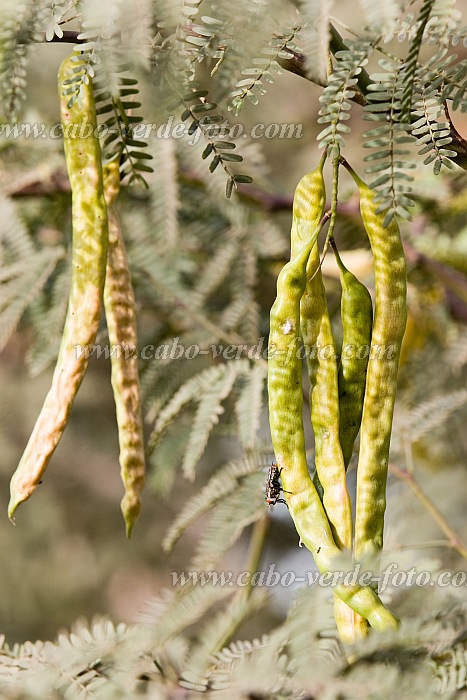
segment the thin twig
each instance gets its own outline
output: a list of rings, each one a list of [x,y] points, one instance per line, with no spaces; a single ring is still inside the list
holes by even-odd
[[[443,515],[423,490],[412,474],[390,463],[389,468],[390,472],[398,478],[406,483],[420,502],[430,514],[443,532],[447,536],[450,546],[458,552],[463,558],[467,559],[467,548],[463,543],[457,534],[448,523]]]

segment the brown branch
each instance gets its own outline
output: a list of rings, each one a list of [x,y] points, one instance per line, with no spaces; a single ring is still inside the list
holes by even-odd
[[[53,37],[50,41],[46,39],[44,35],[40,42],[55,43],[72,43],[77,44],[84,43],[87,39],[77,39],[80,32],[76,31],[64,30],[63,33],[63,37],[58,37],[55,33]]]
[[[307,67],[307,57],[303,54],[287,49],[291,55],[291,59],[280,59],[279,62],[283,68],[320,86],[325,87],[325,84],[314,77],[311,72]],[[457,153],[455,157],[450,158],[450,160],[464,170],[467,170],[467,142],[458,132],[448,115],[450,126],[450,135],[452,140],[448,147]],[[357,88],[359,89],[354,94],[352,101],[362,106],[367,104],[366,97],[371,80],[367,72],[363,69],[358,76]],[[345,50],[349,50],[341,36],[334,27],[330,25],[331,34],[330,45],[330,50],[334,56],[337,51]]]
[[[291,57],[287,59],[278,59],[279,64],[286,70],[306,79],[324,88],[327,84],[311,74],[307,67],[307,57],[303,54],[291,49],[286,49]],[[459,133],[450,120],[450,135],[453,141],[448,145],[457,155],[450,159],[461,168],[467,171],[467,142]],[[362,106],[367,104],[366,97],[371,80],[367,72],[363,68],[357,77],[358,91],[354,93],[352,100]],[[330,50],[334,56],[339,51],[349,49],[336,29],[331,23],[330,28]],[[86,40],[78,39],[79,31],[64,31],[62,37],[54,36],[50,42],[57,43],[81,43]],[[45,35],[42,40],[46,42]]]

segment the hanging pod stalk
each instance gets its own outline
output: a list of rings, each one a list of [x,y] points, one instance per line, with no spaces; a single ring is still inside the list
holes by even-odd
[[[111,353],[111,380],[116,407],[120,450],[119,458],[125,493],[121,503],[121,507],[125,522],[127,535],[129,538],[141,509],[141,495],[145,479],[145,460],[138,365],[136,307],[129,266],[119,220],[114,205],[120,192],[120,177],[118,161],[112,161],[104,166],[104,192],[108,210],[109,232],[107,271],[104,292],[104,303]]]
[[[58,80],[61,120],[63,126],[65,155],[72,193],[73,246],[72,255],[72,276],[67,315],[58,357],[51,386],[18,467],[11,480],[8,513],[11,520],[19,504],[28,499],[37,487],[58,444],[69,419],[74,398],[80,386],[87,368],[89,356],[95,341],[101,315],[106,266],[108,231],[106,204],[104,198],[100,147],[96,132],[97,125],[92,83],[83,84],[80,98],[69,107],[69,96],[63,94],[65,81],[69,78],[70,71],[78,66],[74,54],[64,60],[59,71]]]

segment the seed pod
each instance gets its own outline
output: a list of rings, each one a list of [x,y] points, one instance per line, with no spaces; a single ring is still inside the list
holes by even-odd
[[[64,81],[69,78],[69,72],[80,65],[69,56],[61,65],[58,78],[61,119],[64,130],[64,143],[66,162],[72,190],[73,244],[72,261],[72,276],[68,309],[59,354],[50,389],[20,462],[10,484],[11,494],[8,513],[11,520],[18,505],[30,497],[39,483],[68,422],[74,398],[80,386],[87,367],[90,352],[95,341],[101,314],[106,265],[108,232],[106,207],[104,198],[100,147],[96,132],[97,126],[92,84],[83,84],[81,98],[68,108],[69,96],[64,95]]]
[[[111,380],[116,407],[120,450],[121,477],[125,487],[125,494],[120,504],[125,521],[127,536],[131,537],[131,532],[141,510],[141,495],[145,478],[145,461],[138,366],[136,314],[135,301],[128,262],[119,220],[114,205],[120,191],[120,177],[118,161],[113,161],[104,166],[104,192],[108,211],[109,231],[109,238],[106,279],[104,291],[104,302],[111,354]]]
[[[375,191],[371,189],[348,167],[359,189],[361,214],[373,253],[375,269],[375,309],[370,356],[368,367],[360,439],[360,449],[357,476],[357,490],[355,540],[355,554],[358,559],[367,558],[379,559],[383,544],[384,515],[386,504],[386,485],[393,414],[397,383],[398,364],[407,315],[406,306],[406,266],[399,228],[394,218],[386,228],[383,224],[386,213],[378,213],[374,199]]]
[[[321,271],[319,267],[319,251],[316,243],[311,253],[307,266],[307,283],[300,307],[302,337],[307,353],[307,363],[310,386],[310,407],[311,421],[315,438],[315,463],[316,469],[314,481],[332,528],[334,539],[339,548],[350,551],[352,546],[352,523],[351,502],[346,483],[345,468],[339,437],[338,375],[335,346]],[[318,167],[307,179],[303,178],[297,188],[294,203],[294,220],[305,218],[305,211],[313,222],[319,219],[323,214],[325,195],[323,168],[325,159],[324,155]],[[352,644],[356,638],[365,635],[367,627],[366,620],[361,618],[339,598],[335,596],[334,615],[341,640]],[[291,234],[291,248],[293,253],[299,245],[298,227],[293,224]],[[308,199],[312,198],[312,207],[307,201],[307,197],[301,189],[307,186]],[[314,194],[321,191],[321,197]]]
[[[315,244],[319,229],[311,226],[306,227],[306,210],[304,218],[300,217],[300,227],[303,233],[302,240],[305,244],[282,270],[277,281],[277,297],[271,310],[268,371],[269,410],[271,434],[277,465],[280,471],[284,494],[298,533],[302,541],[312,553],[321,573],[332,571],[333,563],[339,561],[340,551],[334,541],[329,522],[320,499],[309,475],[306,461],[302,411],[302,380],[301,361],[297,349],[299,343],[300,301],[306,282],[306,265],[311,250]],[[358,613],[366,618],[375,629],[382,630],[397,626],[397,620],[382,604],[374,591],[367,587],[338,585],[335,590],[336,594]],[[315,192],[308,192],[307,198],[313,197]]]
[[[359,431],[362,417],[366,378],[369,355],[373,317],[372,302],[368,289],[344,266],[333,239],[331,242],[339,269],[342,290],[341,303],[341,314],[343,333],[343,341],[338,376],[340,421],[339,422],[339,435],[344,461],[346,469],[352,456],[355,440]]]
[[[310,386],[310,400],[311,420],[315,438],[315,458],[316,470],[323,489],[323,504],[332,527],[336,544],[342,549],[352,550],[352,524],[351,501],[347,487],[344,463],[339,438],[339,415],[337,367],[335,345],[328,311],[325,291],[319,264],[319,250],[316,244],[312,249],[307,265],[307,283],[300,305],[301,331],[303,342],[307,351],[307,363]],[[324,192],[324,183],[321,164],[321,188]],[[293,241],[292,250],[296,249],[297,243]],[[293,214],[301,214],[297,207]],[[292,242],[294,238],[294,229],[292,229]]]

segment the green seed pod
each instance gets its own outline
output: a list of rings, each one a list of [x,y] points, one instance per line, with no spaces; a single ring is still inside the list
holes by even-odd
[[[131,537],[131,532],[141,510],[141,494],[145,479],[145,460],[138,366],[136,312],[135,301],[128,261],[118,217],[114,207],[120,188],[120,177],[118,161],[113,161],[104,166],[104,192],[108,210],[109,238],[106,281],[104,291],[104,303],[110,346],[114,351],[111,355],[111,379],[116,408],[119,438],[121,475],[125,488],[125,494],[120,504],[125,521],[127,536]]]
[[[75,53],[62,62],[58,78],[61,119],[64,130],[64,142],[66,162],[72,190],[73,242],[72,263],[72,277],[68,309],[59,354],[50,389],[18,467],[12,478],[10,488],[11,494],[8,513],[11,520],[18,505],[30,497],[39,483],[68,422],[74,398],[80,386],[88,364],[89,355],[95,340],[101,315],[106,265],[108,232],[106,207],[104,198],[100,148],[96,132],[97,125],[92,84],[83,84],[81,98],[68,108],[69,96],[64,95],[64,83],[69,77],[69,72],[79,67]]]
[[[344,462],[339,439],[339,420],[338,375],[335,346],[322,276],[319,268],[319,251],[316,243],[311,253],[307,268],[308,283],[301,304],[301,333],[307,353],[307,364],[310,383],[310,403],[311,421],[315,437],[315,461],[316,469],[314,482],[332,527],[334,539],[341,549],[352,550],[352,523],[351,502],[346,483]],[[303,234],[295,222],[309,217],[311,222],[319,221],[323,214],[325,201],[325,189],[323,175],[324,155],[317,169],[301,180],[295,194],[291,240],[292,255],[303,239]],[[344,643],[351,643],[366,633],[367,623],[343,602],[339,597],[335,596],[334,615],[341,639]]]
[[[406,298],[406,263],[399,228],[394,218],[388,226],[383,225],[385,214],[377,212],[377,204],[374,200],[375,191],[371,189],[349,168],[359,188],[361,216],[370,241],[375,264],[375,309],[370,356],[368,367],[360,439],[360,449],[357,476],[357,490],[355,540],[355,555],[358,559],[367,558],[379,559],[383,544],[384,515],[386,504],[386,486],[390,444],[400,351],[407,319]]]
[[[287,503],[300,538],[313,555],[319,570],[323,573],[332,571],[333,562],[340,560],[340,551],[335,543],[329,522],[318,494],[309,475],[305,454],[305,445],[302,415],[302,374],[300,357],[297,351],[299,344],[300,302],[306,283],[306,269],[308,257],[317,239],[319,229],[310,224],[306,227],[306,211],[299,209],[299,214],[304,211],[304,216],[298,216],[304,245],[281,271],[277,283],[277,297],[271,310],[268,371],[269,411],[272,441]],[[354,610],[365,617],[375,629],[383,630],[397,626],[397,620],[382,604],[375,592],[368,588],[338,585],[335,590],[336,594]],[[323,194],[308,191],[307,198]]]
[[[344,459],[345,468],[348,467],[353,451],[355,440],[359,431],[362,417],[365,388],[373,319],[372,300],[367,288],[345,267],[338,253],[334,240],[331,242],[339,269],[342,290],[341,305],[341,314],[343,333],[342,349],[338,375],[340,420],[339,427],[340,442]]]
[[[315,455],[316,471],[323,489],[323,503],[334,533],[335,541],[341,549],[352,549],[352,524],[351,501],[347,487],[344,463],[339,438],[339,421],[338,378],[335,345],[328,311],[325,291],[319,264],[319,250],[316,244],[312,249],[307,265],[307,283],[300,305],[301,331],[303,342],[307,351],[307,363],[310,386],[310,398],[311,420],[315,438]],[[321,188],[324,189],[321,165]]]

